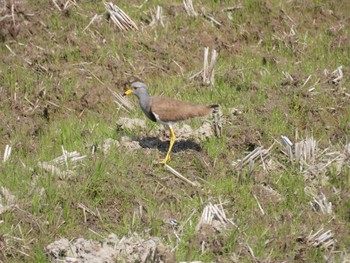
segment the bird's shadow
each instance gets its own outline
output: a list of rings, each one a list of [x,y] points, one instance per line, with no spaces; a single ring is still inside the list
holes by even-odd
[[[158,137],[146,137],[139,140],[140,147],[144,148],[157,149],[162,152],[167,152],[169,147],[169,140],[165,141],[161,141]],[[198,152],[202,149],[201,148],[199,144],[191,140],[187,139],[188,140],[181,140],[175,141],[172,151],[174,153],[183,151],[188,150],[194,150]]]

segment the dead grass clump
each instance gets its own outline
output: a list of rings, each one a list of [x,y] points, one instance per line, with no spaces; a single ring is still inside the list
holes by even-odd
[[[312,183],[312,184],[321,185],[321,186],[327,184],[328,180],[327,175],[332,167],[334,167],[336,172],[337,177],[341,173],[345,167],[350,167],[349,161],[349,144],[345,145],[343,149],[336,149],[339,147],[331,146],[323,150],[322,150],[317,147],[316,141],[309,139],[300,142],[296,144],[296,147],[299,148],[299,154],[301,159],[299,159],[300,167],[306,180]]]
[[[62,155],[50,161],[46,162],[38,162],[38,166],[47,172],[51,173],[53,175],[58,176],[58,178],[63,180],[72,177],[74,173],[73,174],[73,169],[75,169],[82,160],[86,158],[86,155],[81,155],[77,152],[76,151],[72,152],[69,152],[65,150],[62,145]]]
[[[211,252],[215,254],[223,254],[224,252],[226,235],[227,231],[233,227],[237,227],[235,223],[231,219],[227,218],[226,214],[223,207],[223,203],[215,204],[210,203],[204,208],[200,219],[196,227],[196,235],[194,241],[195,246],[201,249],[202,253]]]
[[[150,262],[158,263],[167,262],[175,262],[174,254],[169,251],[160,241],[159,238],[153,237],[145,239],[135,233],[127,237],[118,238],[115,234],[111,234],[106,238],[100,241],[87,240],[83,238],[79,238],[73,241],[70,241],[65,238],[55,241],[46,247],[46,251],[51,259],[52,262],[100,262],[143,262],[141,263]]]

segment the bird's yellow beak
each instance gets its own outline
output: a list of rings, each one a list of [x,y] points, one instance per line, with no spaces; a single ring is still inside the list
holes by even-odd
[[[131,89],[128,90],[123,93],[123,96],[129,95],[133,93]]]

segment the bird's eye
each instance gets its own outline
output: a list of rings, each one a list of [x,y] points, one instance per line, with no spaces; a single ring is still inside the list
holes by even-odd
[[[137,87],[133,87],[133,90],[137,90],[139,88]]]

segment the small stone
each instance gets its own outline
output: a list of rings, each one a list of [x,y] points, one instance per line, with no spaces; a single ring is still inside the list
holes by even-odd
[[[103,151],[104,154],[108,154],[109,153],[112,146],[117,147],[121,146],[120,145],[120,143],[118,141],[111,138],[106,138],[108,139],[105,139],[102,147]]]
[[[209,138],[213,136],[214,134],[214,132],[212,126],[209,122],[204,122],[198,129],[193,132],[193,136],[200,139],[200,140],[204,140]]]
[[[117,123],[117,126],[123,130],[127,129],[128,130],[132,130],[138,128],[145,129],[146,127],[146,121],[142,119],[140,119],[120,118]]]
[[[120,141],[120,145],[128,150],[129,150],[133,151],[141,148],[140,143],[137,141],[133,141],[130,137],[126,136],[123,136]]]

